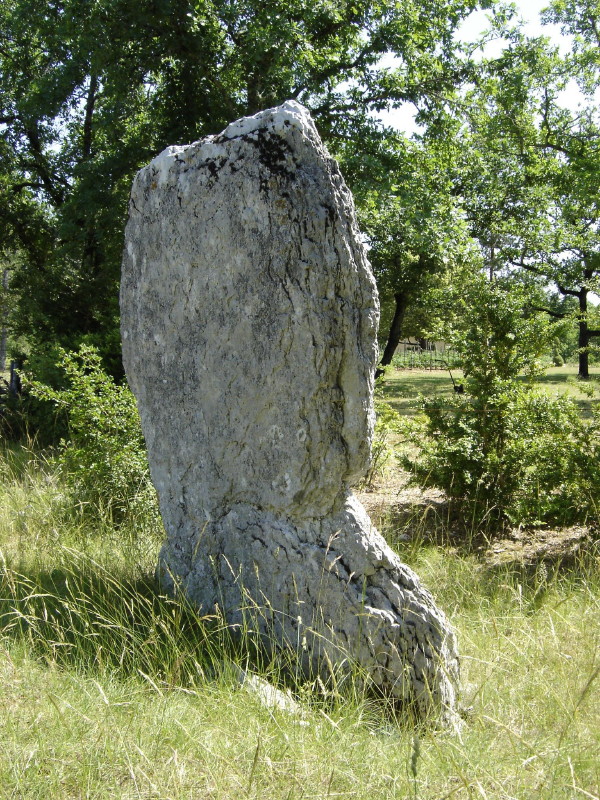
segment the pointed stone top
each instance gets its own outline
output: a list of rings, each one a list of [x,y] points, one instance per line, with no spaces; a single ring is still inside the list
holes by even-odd
[[[244,117],[229,124],[220,134],[208,136],[201,140],[183,146],[175,145],[168,147],[155,157],[149,166],[162,171],[167,162],[192,150],[196,150],[202,146],[206,151],[213,144],[221,144],[227,141],[241,138],[252,134],[260,130],[277,135],[284,139],[288,138],[291,132],[300,132],[301,136],[311,139],[316,139],[320,142],[317,131],[309,111],[304,106],[293,100],[288,100],[279,106],[262,111],[252,116]]]
[[[230,124],[221,134],[216,137],[220,140],[237,138],[260,129],[265,129],[284,137],[290,127],[298,129],[304,132],[317,132],[309,112],[305,107],[293,100],[288,100],[281,105],[238,120]]]

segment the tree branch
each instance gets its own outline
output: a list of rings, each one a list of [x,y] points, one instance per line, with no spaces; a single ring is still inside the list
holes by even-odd
[[[311,85],[322,83],[329,79],[346,72],[353,70],[362,65],[368,56],[378,51],[368,42],[358,53],[354,59],[332,63],[318,72],[310,75],[308,80],[296,86],[291,94],[291,99],[296,99],[303,91],[307,91]]]
[[[532,305],[528,305],[529,308],[534,311],[538,311],[546,313],[554,318],[563,319],[567,317],[567,314],[564,312],[559,312],[546,308]]]
[[[45,188],[44,184],[38,182],[32,181],[20,182],[22,183],[13,184],[11,188],[14,193],[17,193],[21,191],[25,188],[31,188],[41,190]]]
[[[560,293],[564,295],[568,295],[573,296],[579,298],[581,294],[581,290],[577,291],[568,289],[562,286],[558,283],[557,282],[557,287]]]
[[[540,269],[531,265],[525,264],[522,257],[521,260],[509,259],[509,263],[513,266],[520,267],[541,277],[548,278],[547,273]]]
[[[593,14],[589,14],[588,21],[596,39],[597,46],[600,47],[600,31],[598,27],[598,23],[596,18]]]
[[[57,188],[50,172],[43,153],[38,131],[36,127],[26,127],[25,132],[32,152],[34,165],[41,179],[44,188],[48,193],[54,203],[58,206],[62,205],[64,199],[62,193]]]

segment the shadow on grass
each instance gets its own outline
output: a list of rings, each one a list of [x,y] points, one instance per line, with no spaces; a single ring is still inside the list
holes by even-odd
[[[396,370],[387,377],[381,387],[383,397],[391,406],[397,412],[404,415],[414,415],[418,409],[417,400],[420,394],[427,397],[444,396],[450,397],[453,393],[453,384],[448,372],[439,371]],[[453,373],[455,380],[461,375],[455,369]]]
[[[422,395],[430,399],[434,397],[452,397],[454,392],[452,380],[448,371],[440,370],[428,371],[424,370],[396,369],[387,374],[381,385],[382,395],[395,411],[403,415],[414,415],[418,409],[417,398]],[[576,367],[567,366],[562,368],[548,368],[544,374],[537,377],[535,384],[549,391],[554,388],[559,392],[567,394],[576,404],[582,414],[587,417],[591,415],[591,400],[580,392]],[[594,367],[590,369],[592,381],[600,379],[600,367]],[[459,383],[462,379],[462,371],[453,368],[452,373],[455,382]],[[523,381],[529,380],[526,376],[520,376]],[[582,381],[582,386],[590,385]]]
[[[272,635],[258,634],[257,618],[265,613],[250,602],[242,612],[243,624],[230,625],[218,614],[203,616],[180,594],[173,596],[163,594],[153,576],[132,577],[100,566],[85,555],[74,551],[67,551],[70,557],[69,565],[50,570],[16,569],[0,561],[0,636],[25,645],[32,654],[43,662],[98,678],[104,674],[123,680],[142,677],[154,690],[189,689],[224,681],[237,686],[246,683],[247,673],[260,676],[273,686],[298,692],[307,699],[306,691],[311,688],[310,701],[331,709],[339,702],[362,696],[362,684],[353,685],[353,674],[338,675],[335,665],[317,678],[304,668],[297,644],[284,642],[274,631]],[[396,706],[388,703],[374,691],[373,698],[383,701],[379,710],[385,715],[398,713]],[[261,698],[260,686],[255,692]]]
[[[71,562],[67,566],[47,571],[14,571],[7,563],[0,566],[0,635],[26,643],[34,654],[45,662],[80,671],[96,673],[106,670],[122,679],[141,676],[157,686],[192,686],[221,674],[227,660],[234,661],[240,657],[240,647],[230,629],[216,616],[202,616],[183,599],[163,595],[151,575],[134,579],[106,570],[80,554],[73,553]]]
[[[567,385],[569,382],[574,380],[575,375],[571,372],[558,373],[555,372],[551,373],[546,373],[537,377],[536,382],[543,385],[549,385],[553,384],[562,385]],[[524,375],[521,379],[525,380]]]
[[[547,368],[543,374],[536,377],[536,383],[549,384],[555,383],[564,385],[569,382],[573,382],[575,387],[579,381],[577,366],[568,365],[561,367],[553,367]],[[596,366],[589,367],[591,381],[600,379],[600,367]],[[581,381],[584,385],[587,381]]]

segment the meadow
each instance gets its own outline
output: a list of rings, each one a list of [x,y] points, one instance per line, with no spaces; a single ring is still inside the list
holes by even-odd
[[[156,521],[139,512],[116,525],[100,507],[94,520],[66,508],[63,479],[51,458],[33,448],[5,447],[0,457],[0,799],[128,798],[178,800],[249,798],[369,798],[542,800],[600,798],[600,545],[592,535],[566,557],[514,558],[503,563],[488,558],[489,544],[455,532],[441,505],[415,503],[411,513],[400,515],[380,508],[377,524],[404,560],[418,572],[456,628],[462,660],[462,729],[458,732],[413,725],[394,709],[345,687],[292,682],[280,658],[248,661],[250,648],[233,644],[221,619],[200,617],[181,600],[161,596],[152,577],[162,533]],[[414,404],[415,391],[451,391],[451,381],[442,373],[396,373],[387,378],[387,399],[401,410]],[[266,706],[256,694],[240,687],[237,667],[257,672],[274,684],[291,688],[300,708],[291,712]],[[561,367],[548,373],[547,389],[578,393]]]
[[[383,390],[383,397],[395,410],[404,415],[413,415],[418,408],[417,397],[423,395],[429,398],[435,396],[450,397],[453,392],[452,377],[458,384],[463,377],[460,369],[451,369],[452,378],[447,370],[437,369],[433,370],[421,369],[391,369],[387,377]],[[584,415],[589,414],[590,399],[581,389],[581,385],[577,380],[577,366],[569,364],[561,367],[548,367],[543,374],[536,377],[536,384],[552,395],[557,396],[562,394],[571,397],[577,404]],[[590,377],[594,380],[600,379],[600,367],[594,365],[590,370]]]

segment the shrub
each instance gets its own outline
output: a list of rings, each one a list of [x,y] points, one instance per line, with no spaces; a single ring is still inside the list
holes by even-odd
[[[597,471],[600,466],[597,429],[594,437],[590,435],[592,426],[581,419],[576,404],[566,397],[551,398],[540,391],[524,388],[517,392],[501,407],[490,407],[484,413],[471,396],[424,402],[425,434],[422,451],[416,460],[404,459],[422,484],[442,488],[470,519],[480,520],[488,518],[519,524],[550,522],[567,523],[586,519],[594,514],[594,500],[598,488]]]
[[[532,381],[519,379],[524,371],[532,379],[539,367],[539,359],[552,336],[552,331],[545,318],[525,315],[523,298],[516,292],[507,293],[498,284],[478,284],[462,328],[455,330],[456,346],[462,355],[465,380],[465,395],[421,401],[424,414],[422,450],[416,458],[405,458],[404,462],[422,485],[439,487],[474,521],[489,519],[520,524],[555,521],[568,522],[585,519],[594,513],[599,480],[600,455],[598,413],[590,423],[582,420],[574,402],[564,397],[552,398],[533,388]]]
[[[8,440],[34,442],[37,446],[45,448],[55,446],[68,435],[67,414],[63,407],[36,393],[30,381],[23,380],[22,391],[18,397],[7,398],[2,416],[2,433]],[[18,371],[22,375],[34,375],[38,382],[54,389],[63,389],[66,385],[65,371],[60,367],[62,350],[56,344],[49,344],[44,347],[38,347],[34,353],[19,352],[17,361],[24,366]]]
[[[59,462],[73,503],[84,513],[107,512],[117,524],[131,513],[142,511],[153,515],[157,513],[156,496],[150,480],[146,451],[134,397],[127,386],[117,384],[102,368],[100,355],[95,348],[83,345],[77,353],[61,352],[58,364],[65,374],[68,385],[63,389],[55,389],[39,382],[31,381],[30,390],[39,399],[50,401],[68,416],[68,437],[61,440]]]

